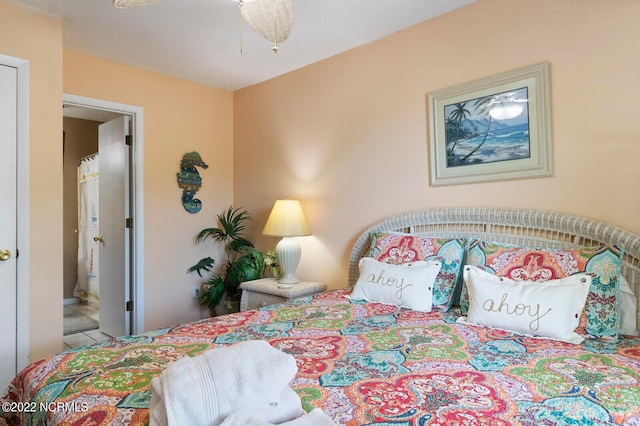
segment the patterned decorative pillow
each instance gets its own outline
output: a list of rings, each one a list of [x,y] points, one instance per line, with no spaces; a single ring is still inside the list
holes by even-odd
[[[574,249],[540,249],[523,247],[472,240],[470,245],[466,264],[474,265],[497,276],[510,278],[517,281],[548,281],[567,277],[579,273],[589,273],[593,278],[584,311],[586,318],[586,333],[596,337],[618,337],[618,297],[621,261],[624,247],[617,245],[611,245]],[[468,308],[468,299],[467,290],[463,284],[460,301],[462,314],[466,315]]]
[[[410,234],[391,232],[371,233],[372,243],[368,256],[385,263],[394,264],[401,264],[424,260],[438,261],[442,263],[442,268],[437,276],[433,290],[433,302],[434,308],[443,311],[447,311],[452,307],[455,287],[461,275],[463,255],[466,243],[464,239],[440,239],[427,237],[415,234]]]
[[[469,297],[469,307],[467,316],[458,318],[457,322],[479,325],[507,330],[523,335],[549,338],[569,343],[578,344],[585,339],[575,332],[579,324],[593,278],[588,274],[577,274],[565,278],[543,282],[517,281],[504,277],[499,277],[474,266],[466,265],[463,274]]]

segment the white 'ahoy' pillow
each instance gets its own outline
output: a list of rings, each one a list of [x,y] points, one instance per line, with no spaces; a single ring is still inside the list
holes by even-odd
[[[474,266],[466,265],[463,274],[469,295],[469,306],[467,317],[458,318],[458,322],[480,325],[508,330],[522,335],[544,337],[569,343],[579,344],[585,339],[574,331],[580,323],[580,317],[585,305],[592,279],[588,274],[577,274],[566,278],[543,282],[517,281],[496,276]]]
[[[404,307],[423,312],[429,312],[432,308],[432,292],[435,279],[441,267],[441,263],[432,261],[420,261],[407,264],[397,265],[380,262],[372,258],[365,257],[360,259],[359,264],[360,275],[350,296],[351,299],[363,300]]]

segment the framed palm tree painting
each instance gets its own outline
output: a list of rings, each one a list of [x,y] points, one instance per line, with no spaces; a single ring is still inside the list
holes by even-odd
[[[543,63],[503,74],[432,92],[428,95],[430,134],[431,184],[434,186],[553,176],[552,145],[550,119],[549,64]]]

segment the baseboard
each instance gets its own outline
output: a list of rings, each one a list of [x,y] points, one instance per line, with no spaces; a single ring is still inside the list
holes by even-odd
[[[72,298],[64,299],[63,302],[64,305],[66,305],[78,303],[80,302],[80,299],[75,297]]]

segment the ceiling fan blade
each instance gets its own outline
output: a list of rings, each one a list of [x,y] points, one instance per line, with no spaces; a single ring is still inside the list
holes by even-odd
[[[113,6],[117,8],[130,8],[139,6],[143,6],[157,2],[158,0],[113,0]]]

